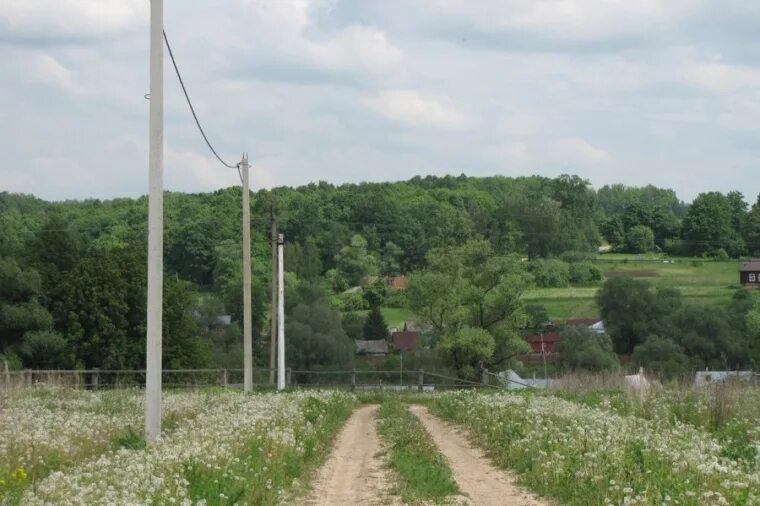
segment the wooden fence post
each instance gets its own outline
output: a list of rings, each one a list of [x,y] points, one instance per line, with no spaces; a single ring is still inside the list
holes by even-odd
[[[92,387],[93,390],[98,390],[99,386],[99,369],[97,368],[93,368],[91,375],[91,379]]]
[[[228,386],[228,372],[226,368],[222,370],[222,384],[224,388],[227,388]]]
[[[291,368],[287,368],[286,373],[286,386],[290,386],[293,384],[291,383],[292,377],[292,370]]]
[[[481,376],[481,382],[483,385],[487,385],[488,383],[488,375],[487,377],[488,372],[487,369],[484,368],[482,371]]]
[[[354,369],[352,370],[351,379],[351,391],[355,391],[356,387],[356,370]]]
[[[4,362],[4,377],[5,387],[10,390],[11,384],[10,375],[8,363],[5,359]]]
[[[418,392],[421,393],[423,392],[424,380],[424,371],[425,370],[421,369],[418,372]]]
[[[31,388],[33,379],[32,376],[32,371],[29,369],[25,369],[24,374],[24,385],[29,388]]]

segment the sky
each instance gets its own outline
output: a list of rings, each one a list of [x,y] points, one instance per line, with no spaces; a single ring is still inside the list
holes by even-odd
[[[249,152],[254,189],[322,181],[334,183],[405,180],[417,175],[512,176],[578,174],[598,188],[606,184],[653,185],[675,189],[682,199],[691,200],[700,192],[740,190],[751,204],[760,190],[760,37],[760,1],[740,0],[164,0],[165,27],[191,97],[210,140],[229,163]],[[28,193],[47,199],[135,197],[147,193],[149,0],[2,0],[0,22],[0,191]],[[176,191],[202,192],[239,184],[238,174],[215,161],[198,134],[167,56],[165,71],[165,188]]]

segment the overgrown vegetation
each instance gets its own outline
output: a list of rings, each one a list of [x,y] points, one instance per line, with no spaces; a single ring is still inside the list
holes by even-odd
[[[406,504],[419,504],[440,503],[447,497],[459,491],[445,459],[419,421],[396,396],[384,396],[378,415],[378,430],[388,446],[389,462],[392,468],[399,477],[398,493]]]
[[[736,445],[734,441],[667,415],[670,409],[666,397],[654,398],[647,407],[636,408],[634,413],[612,411],[605,398],[587,394],[594,401],[581,404],[549,395],[476,395],[461,392],[437,396],[433,406],[434,413],[465,426],[497,465],[515,469],[524,484],[541,494],[551,496],[568,505],[625,504],[720,504],[743,505],[760,504],[757,485],[760,475],[759,462],[745,453],[746,446]],[[691,399],[674,410],[699,410],[699,403]],[[626,406],[635,405],[636,401],[619,394],[616,398]],[[651,409],[665,415],[642,416]]]

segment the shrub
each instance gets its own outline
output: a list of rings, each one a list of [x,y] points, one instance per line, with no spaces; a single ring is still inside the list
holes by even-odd
[[[529,267],[530,271],[533,275],[537,286],[546,288],[551,287],[560,288],[569,286],[570,282],[569,277],[569,268],[568,264],[560,260],[552,259],[547,260],[537,260],[532,262]]]
[[[356,311],[368,309],[368,303],[361,293],[355,292],[353,293],[342,293],[337,295],[332,298],[332,302],[335,307],[341,311]]]
[[[589,262],[582,262],[580,263],[573,263],[569,265],[569,280],[572,285],[579,286],[588,286],[594,284],[602,279],[602,274],[599,268],[595,265]]]

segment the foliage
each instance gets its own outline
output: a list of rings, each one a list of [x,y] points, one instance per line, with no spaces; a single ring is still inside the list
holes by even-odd
[[[585,370],[594,372],[613,371],[619,368],[617,357],[614,353],[611,339],[605,334],[596,333],[587,328],[565,327],[559,332],[562,338],[557,345],[562,367],[572,370]]]
[[[379,269],[377,258],[367,251],[368,242],[359,234],[352,236],[350,244],[342,248],[335,258],[337,268],[351,286],[358,286],[366,276],[377,274]]]
[[[572,505],[603,504],[660,504],[664,503],[697,504],[757,504],[760,499],[753,487],[758,471],[755,463],[732,455],[732,444],[722,443],[700,428],[674,422],[668,417],[644,417],[616,413],[605,408],[578,404],[549,395],[474,395],[470,392],[456,392],[437,396],[432,406],[436,413],[467,428],[473,440],[487,450],[497,465],[517,471],[523,484],[543,495],[551,496],[561,503]]]
[[[634,349],[632,356],[632,361],[635,366],[643,366],[652,371],[665,378],[682,377],[691,371],[691,366],[690,361],[683,348],[674,341],[654,335],[650,335],[642,344],[637,345]]]
[[[644,253],[652,251],[654,249],[655,239],[654,233],[651,228],[644,225],[636,225],[628,230],[626,233],[625,238],[626,251],[633,253]]]
[[[371,309],[367,318],[364,323],[362,335],[364,340],[386,340],[388,337],[388,328],[379,306],[373,306]]]
[[[691,205],[684,219],[682,233],[684,240],[688,241],[686,247],[689,254],[700,255],[722,248],[726,251],[728,255],[734,258],[742,254],[745,248],[741,235],[744,221],[743,216],[746,206],[743,202],[741,194],[734,192],[724,195],[718,192],[709,192],[698,195]]]
[[[438,348],[448,360],[464,377],[475,378],[478,371],[476,367],[482,369],[484,363],[493,356],[496,347],[494,337],[487,331],[481,328],[462,327],[451,333],[443,335],[438,344]]]
[[[530,263],[530,271],[533,276],[537,286],[547,288],[553,287],[558,288],[569,286],[570,282],[569,265],[561,260],[550,259],[548,260],[536,260]]]
[[[500,364],[512,358],[524,348],[524,343],[516,331],[524,325],[521,298],[531,279],[518,258],[511,255],[497,255],[487,241],[471,241],[457,248],[431,251],[428,256],[429,269],[411,275],[408,291],[411,309],[433,328],[436,334],[456,343],[459,330],[469,327],[470,334],[477,329],[485,330],[493,337],[494,345],[490,354],[482,354],[491,347],[482,348],[476,353],[464,353],[458,358],[454,357],[454,364],[468,375],[478,367]]]
[[[569,264],[569,280],[571,285],[576,286],[591,286],[602,280],[602,274],[599,268],[591,262],[577,262]]]
[[[439,502],[448,496],[459,492],[445,459],[419,421],[398,399],[388,398],[382,402],[378,415],[378,431],[389,445],[389,464],[400,477],[399,492],[402,500],[408,504],[426,504],[432,501]]]

